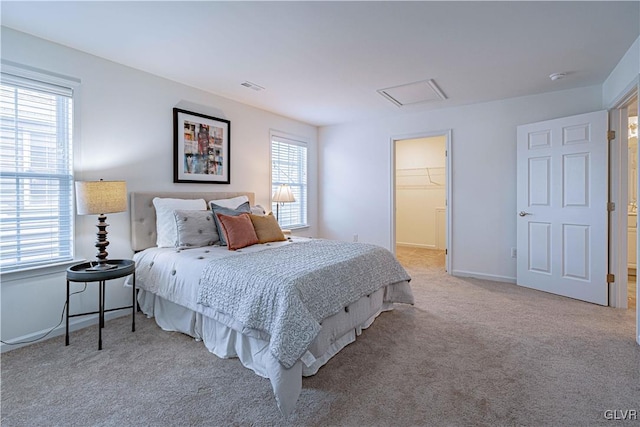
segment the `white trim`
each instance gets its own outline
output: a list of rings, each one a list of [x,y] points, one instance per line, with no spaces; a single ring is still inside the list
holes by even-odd
[[[72,125],[68,141],[69,157],[71,161],[69,172],[71,187],[75,180],[77,136],[79,127],[76,112],[78,108],[76,101],[75,91],[80,87],[81,80],[76,78],[44,70],[4,59],[0,59],[0,82],[16,88],[38,91],[60,97],[68,98],[71,103],[69,110]],[[44,260],[44,262],[20,263],[10,265],[6,271],[0,273],[0,279],[4,282],[20,280],[25,278],[41,276],[45,272],[56,273],[77,262],[74,258],[75,254],[76,215],[73,214],[75,194],[72,190],[69,195],[71,200],[69,222],[70,229],[69,242],[71,250],[69,256],[59,257],[53,260]],[[61,175],[51,173],[52,177]]]
[[[310,142],[308,138],[295,134],[275,129],[269,129],[269,143],[274,137],[286,140],[284,142],[290,143],[294,144],[307,146]]]
[[[432,249],[436,249],[436,245],[422,244],[411,243],[401,242],[396,242],[396,246],[409,247],[417,248]]]
[[[309,152],[310,140],[307,138],[287,132],[274,129],[269,129],[269,176],[270,178],[268,184],[269,204],[269,208],[271,211],[273,204],[273,193],[272,189],[273,183],[272,170],[273,172],[273,157],[272,148],[274,139],[278,142],[294,145],[305,148],[306,150],[306,171],[307,175],[306,190],[306,205],[304,209],[306,213],[306,222],[303,224],[298,224],[290,226],[287,226],[287,229],[304,229],[310,227],[309,208],[309,189],[310,185],[309,181],[310,159]]]
[[[492,275],[474,272],[461,270],[453,270],[451,274],[457,277],[466,277],[479,279],[484,280],[488,280],[507,283],[516,284],[516,278],[514,277],[496,275]]]
[[[391,173],[390,182],[390,215],[391,223],[390,232],[390,249],[395,255],[396,235],[396,181],[395,177],[396,173],[396,160],[395,156],[396,146],[396,141],[409,139],[426,138],[444,136],[446,140],[445,142],[446,156],[445,162],[446,168],[446,203],[445,207],[446,211],[446,243],[445,270],[450,273],[452,270],[453,241],[452,212],[453,208],[452,203],[452,129],[448,129],[437,131],[428,131],[417,133],[397,135],[390,136],[390,154],[391,164],[390,169]]]
[[[636,94],[638,91],[638,87],[640,84],[640,75],[634,78],[620,93],[610,104],[604,107],[609,110],[622,108],[630,102],[634,95],[634,90]]]
[[[61,272],[65,272],[68,267],[86,261],[85,259],[72,259],[72,260],[32,267],[13,270],[11,271],[5,271],[0,273],[0,279],[2,284],[9,283],[26,279],[43,276],[47,276]]]
[[[611,180],[610,187],[613,195],[612,200],[622,209],[616,209],[616,215],[611,215],[611,229],[609,245],[612,252],[610,272],[614,273],[618,279],[610,289],[610,305],[617,307],[627,307],[628,278],[627,253],[627,213],[626,204],[628,191],[622,191],[626,186],[620,180],[621,175],[614,175],[610,173],[610,177],[615,178]],[[610,128],[616,131],[618,135],[624,134],[624,143],[620,144],[620,154],[611,157],[611,171],[626,171],[628,166],[628,152],[621,149],[629,146],[626,136],[626,125],[621,122],[628,114],[622,114],[621,109],[625,109],[634,97],[640,102],[640,76],[636,76],[632,81],[609,106]],[[640,346],[640,304],[636,303],[636,342]],[[640,286],[636,283],[636,301],[640,301]],[[636,265],[639,265],[640,253],[637,251]],[[640,201],[640,186],[635,198]],[[640,237],[635,244],[640,248]],[[640,160],[640,150],[638,151],[638,160]],[[640,184],[640,175],[637,183]],[[640,104],[637,109],[640,111]]]
[[[39,81],[66,88],[74,89],[80,85],[81,81],[80,79],[56,73],[21,64],[4,59],[0,60],[0,72],[36,81]]]
[[[0,353],[4,353],[15,349],[23,347],[56,337],[65,335],[65,323],[63,317],[63,322],[59,325],[42,340],[37,340],[33,342],[13,345],[0,343]],[[69,321],[69,333],[91,326],[98,324],[98,315],[94,314],[78,319],[71,318]],[[50,328],[7,340],[10,342],[20,342],[33,340],[49,332]],[[105,322],[120,317],[127,316],[131,316],[131,308],[123,309],[105,313]],[[70,337],[70,345],[73,344],[73,337]],[[97,334],[96,332],[96,348],[97,346]]]
[[[609,129],[615,131],[617,136],[614,140],[609,142],[610,146],[610,156],[609,173],[611,202],[615,202],[616,210],[609,214],[609,272],[616,275],[616,281],[609,286],[609,306],[627,309],[627,290],[628,282],[627,265],[628,261],[627,240],[628,220],[627,215],[628,193],[628,141],[626,137],[626,127],[621,126],[622,121],[628,116],[619,109],[609,110]]]

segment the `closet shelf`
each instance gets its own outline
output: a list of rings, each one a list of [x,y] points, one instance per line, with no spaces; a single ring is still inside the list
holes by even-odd
[[[397,168],[395,172],[409,172],[418,176],[424,176],[428,174],[439,174],[444,175],[446,167],[422,167],[420,168]]]
[[[396,178],[398,181],[398,188],[425,188],[440,187],[444,185],[446,176],[446,171],[445,167],[425,167],[421,168],[400,168],[396,169]],[[420,182],[405,182],[409,180],[418,181]]]

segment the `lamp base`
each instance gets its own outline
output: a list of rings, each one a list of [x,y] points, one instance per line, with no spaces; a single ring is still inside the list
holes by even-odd
[[[100,263],[96,265],[86,269],[86,271],[104,271],[113,269],[117,268],[117,265],[114,265],[106,263]]]

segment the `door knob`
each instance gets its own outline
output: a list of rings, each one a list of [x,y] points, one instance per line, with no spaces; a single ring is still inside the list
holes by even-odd
[[[519,214],[519,216],[523,217],[527,215],[531,215],[533,214],[524,211],[520,211]]]

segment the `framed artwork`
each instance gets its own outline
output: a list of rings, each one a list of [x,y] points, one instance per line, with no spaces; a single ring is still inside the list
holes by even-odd
[[[230,184],[230,121],[180,109],[174,107],[173,111],[174,123],[174,183],[213,183]]]

